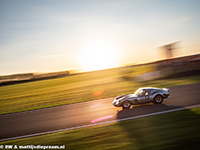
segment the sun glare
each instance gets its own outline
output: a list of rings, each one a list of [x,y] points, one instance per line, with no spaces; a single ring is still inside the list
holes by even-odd
[[[120,56],[119,51],[113,44],[110,44],[106,42],[98,41],[100,42],[94,42],[90,44],[89,44],[82,49],[79,56],[79,62],[83,71],[88,71],[101,70],[116,67],[119,65],[119,60]]]

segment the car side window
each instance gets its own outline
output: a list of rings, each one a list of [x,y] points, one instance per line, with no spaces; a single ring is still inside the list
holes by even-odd
[[[148,95],[148,91],[144,91],[144,95],[147,96]]]
[[[155,90],[152,89],[150,93],[152,94],[150,95],[154,94]]]

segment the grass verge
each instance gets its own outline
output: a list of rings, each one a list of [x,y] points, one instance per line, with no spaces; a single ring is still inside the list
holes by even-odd
[[[199,149],[200,135],[200,126],[199,128],[200,120],[200,107],[198,108],[189,109],[170,113],[147,117],[113,123],[105,125],[91,127],[68,131],[57,133],[34,137],[2,142],[0,144],[3,145],[65,145],[65,149],[73,150],[77,149],[78,150],[103,150],[114,149],[141,150],[145,149],[152,150],[162,149],[163,150],[190,149],[194,150]]]

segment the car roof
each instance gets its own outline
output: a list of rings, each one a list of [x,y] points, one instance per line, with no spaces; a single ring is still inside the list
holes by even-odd
[[[159,90],[159,88],[151,87],[143,87],[139,89],[152,89]]]

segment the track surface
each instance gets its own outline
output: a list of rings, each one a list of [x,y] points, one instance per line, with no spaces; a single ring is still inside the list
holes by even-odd
[[[120,107],[116,107],[112,106],[113,98],[109,98],[98,100],[80,103],[49,108],[36,110],[17,113],[10,114],[0,115],[0,140],[4,139],[38,133],[51,131],[86,125],[91,124],[96,122],[94,121],[100,122],[119,119],[141,115],[163,111],[168,110],[190,106],[200,104],[200,100],[199,96],[200,90],[200,83],[193,84],[180,86],[170,88],[170,94],[171,98],[164,100],[163,104],[155,105],[152,103],[134,106],[128,110],[124,110]]]

